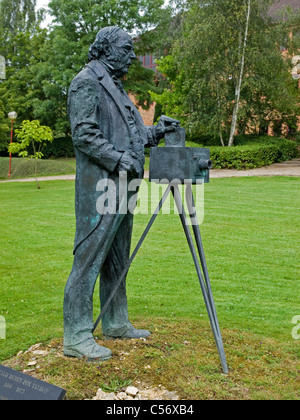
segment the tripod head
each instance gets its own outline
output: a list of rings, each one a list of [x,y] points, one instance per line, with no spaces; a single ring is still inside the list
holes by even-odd
[[[186,139],[185,129],[181,127],[179,122],[162,115],[161,119],[166,126],[173,126],[174,130],[165,134],[165,147],[151,148],[150,155],[150,166],[149,181],[162,184],[176,183],[179,184],[196,184],[209,182],[209,170],[212,169],[212,163],[210,159],[210,151],[206,148],[191,148],[185,146],[185,137]]]

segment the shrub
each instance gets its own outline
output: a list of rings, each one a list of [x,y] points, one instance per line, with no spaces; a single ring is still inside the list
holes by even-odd
[[[46,144],[48,145],[44,148],[43,153],[45,158],[53,157],[58,158],[70,158],[75,156],[74,148],[73,146],[72,139],[69,137],[65,137],[61,138],[55,138],[51,144]]]
[[[299,155],[296,142],[278,138],[272,142],[264,143],[250,143],[243,145],[229,148],[227,147],[210,147],[211,157],[212,162],[215,169],[236,169],[240,170],[247,169],[251,169],[270,165],[277,162],[280,162],[292,159]]]

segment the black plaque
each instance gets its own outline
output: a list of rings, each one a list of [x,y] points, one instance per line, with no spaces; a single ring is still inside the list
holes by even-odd
[[[62,400],[67,392],[61,388],[52,385],[14,370],[0,365],[0,400]]]

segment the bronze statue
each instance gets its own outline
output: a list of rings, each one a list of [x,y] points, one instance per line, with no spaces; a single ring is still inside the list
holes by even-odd
[[[99,194],[96,187],[99,181],[105,179],[114,181],[118,193],[121,175],[126,173],[126,179],[142,178],[144,173],[144,148],[157,146],[160,139],[164,137],[165,133],[174,129],[171,124],[166,127],[162,119],[156,126],[146,127],[139,113],[127,95],[119,79],[127,73],[132,62],[136,57],[131,37],[119,27],[108,27],[100,30],[89,52],[89,63],[73,80],[69,89],[68,108],[76,157],[76,231],[73,267],[65,289],[64,310],[64,355],[81,358],[86,357],[91,360],[108,360],[111,356],[111,351],[97,344],[93,336],[93,296],[96,281],[100,273],[100,300],[103,307],[115,282],[122,272],[129,258],[133,221],[133,214],[120,211],[121,203],[117,201],[115,214],[101,213],[96,205]],[[127,339],[149,337],[150,331],[135,329],[129,321],[126,291],[126,279],[125,277],[102,319],[102,330],[105,337]]]

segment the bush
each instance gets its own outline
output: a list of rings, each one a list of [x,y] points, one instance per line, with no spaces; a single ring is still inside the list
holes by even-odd
[[[72,140],[70,137],[64,137],[62,138],[55,138],[51,144],[47,144],[44,148],[43,150],[44,158],[54,157],[57,158],[71,158],[75,156]]]
[[[240,170],[257,168],[270,165],[277,162],[281,162],[290,160],[299,156],[298,146],[297,142],[288,140],[283,138],[264,136],[259,137],[255,136],[238,136],[236,139],[236,146],[230,147],[213,146],[204,144],[204,147],[208,147],[210,150],[214,169],[236,169]],[[186,141],[186,147],[203,147],[203,144],[193,141]],[[146,149],[145,153],[148,157],[150,154],[150,149]],[[166,145],[163,140],[158,146],[163,147]]]
[[[293,159],[299,156],[297,145],[295,142],[279,138],[272,138],[275,139],[266,143],[250,143],[243,145],[231,147],[210,147],[212,163],[215,169],[236,169],[240,170],[247,169],[251,169],[270,165],[274,163]]]

